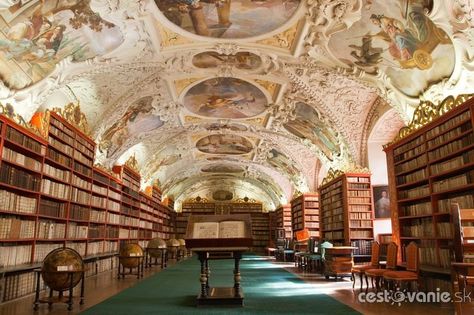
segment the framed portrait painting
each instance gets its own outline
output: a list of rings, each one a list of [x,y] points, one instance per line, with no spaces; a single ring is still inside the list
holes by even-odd
[[[377,219],[382,218],[391,218],[390,205],[389,193],[388,186],[386,185],[380,185],[378,186],[373,186],[374,209],[375,218]]]

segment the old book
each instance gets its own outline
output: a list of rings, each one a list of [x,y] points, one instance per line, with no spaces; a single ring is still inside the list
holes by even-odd
[[[194,223],[193,232],[193,238],[240,238],[245,237],[245,221],[222,221],[220,222],[198,222]]]

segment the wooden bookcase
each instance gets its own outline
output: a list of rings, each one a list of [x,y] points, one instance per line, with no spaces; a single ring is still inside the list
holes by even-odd
[[[290,239],[292,238],[292,224],[291,209],[291,205],[280,205],[272,214],[274,222],[274,228],[284,228],[285,230],[285,238]],[[275,237],[275,230],[273,229],[271,236],[273,240]]]
[[[417,242],[420,248],[420,267],[426,288],[450,289],[451,258],[453,250],[453,233],[451,209],[451,203],[456,202],[463,208],[474,208],[474,176],[474,149],[473,118],[474,100],[470,96],[462,95],[455,99],[449,98],[440,104],[422,103],[416,111],[414,117],[425,117],[428,112],[431,119],[423,121],[414,121],[397,137],[396,141],[386,146],[391,203],[393,239],[403,248],[411,241]]]
[[[93,166],[96,144],[85,134],[57,113],[49,112],[45,132],[42,137],[7,117],[0,115],[0,249],[0,286],[2,290],[0,301],[7,301],[33,292],[35,286],[33,269],[39,267],[45,256],[53,249],[66,246],[77,250],[84,258],[88,276],[114,268],[117,263],[116,255],[119,249],[119,242],[139,242],[143,247],[151,237],[169,238],[174,232],[174,211],[158,202],[159,197],[145,194],[139,191],[140,175],[127,167],[119,167],[121,172],[120,176],[108,170]]]
[[[373,224],[374,217],[372,192],[370,178],[370,174],[362,173],[342,173],[320,187],[321,210],[323,239],[336,245],[351,246],[359,248],[354,251],[354,258],[369,258],[371,254],[371,243],[374,239]]]
[[[386,146],[391,204],[393,238],[402,248],[412,241],[417,242],[420,248],[420,270],[424,273],[449,275],[453,245],[453,234],[451,208],[451,203],[456,202],[463,208],[474,208],[474,144],[473,121],[474,99],[468,100],[468,96],[461,96],[455,100],[450,98],[438,105],[424,103],[417,110],[415,117],[424,114],[420,112],[424,110],[437,114],[430,118],[431,122],[405,136],[401,134],[396,141]],[[415,129],[412,122],[409,128]]]
[[[319,217],[320,213],[319,208],[319,194],[308,194],[303,194],[297,197],[291,201],[291,224],[293,236],[294,238],[294,233],[304,229],[308,229],[310,237],[320,238],[320,232]]]

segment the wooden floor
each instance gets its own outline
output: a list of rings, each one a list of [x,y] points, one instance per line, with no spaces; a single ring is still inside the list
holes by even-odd
[[[364,314],[390,315],[391,314],[410,314],[435,315],[454,314],[452,305],[448,304],[443,305],[439,304],[405,303],[392,305],[388,303],[360,303],[357,297],[359,290],[352,290],[352,284],[349,279],[340,281],[326,280],[318,274],[300,272],[290,263],[274,262],[291,272],[295,273],[307,283],[305,285],[308,290],[315,291],[330,295],[339,301],[346,304]],[[33,312],[33,306],[34,296],[32,295],[6,303],[0,306],[0,315],[24,314],[47,315],[77,314],[84,310],[125,289],[134,285],[138,281],[135,276],[129,276],[124,279],[118,280],[116,277],[116,270],[102,273],[96,276],[87,278],[86,282],[85,299],[85,304],[81,306],[75,303],[73,311],[67,311],[67,306],[60,304],[55,305],[50,309],[45,305],[40,305],[39,311]],[[161,271],[159,267],[145,269],[145,278],[155,273]],[[464,314],[474,314],[474,308],[468,311]],[[296,287],[302,284],[295,284]],[[291,288],[288,288],[289,292],[291,292]],[[173,264],[172,260],[169,264]]]

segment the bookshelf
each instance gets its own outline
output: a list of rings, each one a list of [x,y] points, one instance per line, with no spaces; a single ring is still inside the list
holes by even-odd
[[[292,233],[294,233],[304,229],[308,229],[310,237],[318,238],[318,240],[320,236],[319,215],[320,214],[319,207],[319,194],[308,194],[303,194],[297,197],[291,201],[291,225]]]
[[[343,173],[337,171],[333,173],[331,169],[325,182],[320,188],[321,210],[323,239],[339,246],[352,246],[357,248],[353,253],[355,258],[361,258],[358,260],[365,260],[362,258],[370,258],[371,252],[371,243],[374,239],[373,224],[374,217],[372,192],[370,178],[370,174],[364,173]]]
[[[292,232],[291,209],[291,205],[289,204],[287,205],[280,205],[272,214],[272,218],[273,224],[271,224],[274,228],[271,232],[271,237],[275,239],[275,229],[278,228],[284,228],[285,230],[285,238],[290,239],[292,238]]]
[[[451,97],[437,105],[427,102],[420,104],[413,117],[430,117],[422,121],[415,120],[399,134],[395,141],[385,147],[387,158],[391,204],[393,238],[402,248],[412,241],[418,242],[420,250],[420,271],[431,274],[435,279],[441,274],[447,275],[443,287],[449,287],[448,276],[450,272],[451,257],[453,249],[453,233],[451,209],[451,203],[456,202],[463,208],[474,208],[474,148],[473,119],[474,100],[465,94],[455,99]],[[399,259],[404,260],[403,256]]]
[[[7,301],[34,292],[35,286],[33,269],[38,268],[46,255],[53,249],[66,246],[77,250],[83,257],[87,267],[86,277],[116,267],[119,242],[138,242],[143,246],[153,237],[169,238],[174,232],[174,211],[160,203],[159,189],[155,189],[151,196],[139,191],[140,175],[127,166],[119,167],[122,173],[118,174],[94,165],[96,144],[81,130],[64,118],[63,113],[52,112],[42,115],[43,122],[41,135],[33,132],[28,124],[0,115],[0,249],[2,253],[0,260],[0,301]]]

